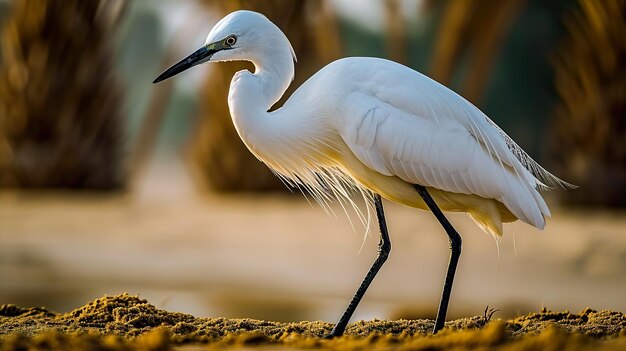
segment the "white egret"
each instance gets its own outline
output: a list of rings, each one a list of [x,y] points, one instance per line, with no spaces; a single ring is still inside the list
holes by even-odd
[[[380,237],[378,256],[349,305],[329,336],[342,335],[353,313],[369,285],[389,255],[391,244],[387,231],[381,197],[415,208],[432,211],[443,227],[450,240],[451,254],[435,325],[434,333],[443,328],[456,267],[461,251],[461,238],[441,211],[466,212],[486,231],[496,236],[502,235],[502,223],[521,220],[542,230],[550,212],[538,190],[554,186],[573,187],[549,173],[533,160],[493,122],[477,108],[451,90],[412,69],[385,59],[357,57],[341,59],[327,65],[304,83],[281,108],[268,112],[284,93],[294,78],[295,53],[284,33],[263,15],[249,11],[236,11],[221,19],[209,33],[205,45],[161,74],[153,83],[160,82],[200,63],[238,60],[251,61],[256,71],[243,70],[236,73],[231,82],[228,100],[231,117],[239,135],[251,152],[282,178],[306,189],[323,202],[332,195],[346,200],[352,188],[362,191],[374,205],[379,223]]]

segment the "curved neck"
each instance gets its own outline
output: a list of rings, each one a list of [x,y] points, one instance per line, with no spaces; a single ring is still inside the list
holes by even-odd
[[[294,62],[290,54],[287,58],[267,60],[267,63],[260,60],[253,61],[255,68],[254,75],[259,78],[262,87],[260,93],[264,95],[266,101],[263,106],[267,112],[275,103],[279,101],[293,80],[295,72]]]
[[[281,98],[293,79],[295,67],[290,46],[287,41],[283,46],[274,46],[273,52],[266,52],[259,50],[248,59],[255,65],[255,73],[245,70],[237,72],[232,79],[229,92],[228,103],[232,119],[238,134],[244,142],[258,157],[262,157],[262,145],[272,140],[276,141],[289,134],[283,131],[289,125],[274,116],[270,118],[268,110]]]
[[[229,107],[234,126],[241,139],[254,155],[278,173],[291,178],[298,179],[298,172],[304,167],[315,167],[321,160],[320,155],[324,154],[323,150],[334,147],[334,142],[328,138],[324,123],[319,122],[324,115],[315,110],[315,102],[303,99],[308,92],[301,93],[297,102],[291,103],[287,101],[284,106],[271,112],[267,112],[282,96],[292,81],[294,73],[294,63],[291,50],[287,43],[280,56],[275,52],[270,55],[259,55],[250,59],[256,68],[254,74],[246,70],[237,72],[232,79],[229,94]]]
[[[234,111],[238,115],[247,111],[257,111],[259,108],[266,112],[281,98],[293,80],[295,72],[294,60],[288,42],[283,45],[264,50],[260,50],[249,59],[255,65],[255,71],[251,77],[246,75],[245,71],[241,71],[236,73],[231,82],[229,93],[229,106],[231,110],[231,115]]]

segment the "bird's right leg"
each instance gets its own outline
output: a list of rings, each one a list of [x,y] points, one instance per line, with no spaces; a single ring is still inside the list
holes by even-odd
[[[391,244],[386,225],[381,196],[374,193],[374,202],[378,220],[380,232],[380,239],[378,247],[378,255],[370,269],[344,313],[329,335],[324,338],[331,338],[342,335],[351,317],[366,291],[376,275],[387,259],[391,249]]]
[[[444,327],[448,306],[457,265],[461,254],[462,241],[461,237],[444,215],[424,186],[418,185],[414,185],[414,187],[438,220],[448,235],[451,253],[439,307],[436,318],[433,333],[436,333]]]

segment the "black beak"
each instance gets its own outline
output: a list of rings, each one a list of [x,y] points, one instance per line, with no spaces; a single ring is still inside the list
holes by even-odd
[[[208,61],[213,54],[219,50],[215,50],[215,45],[208,45],[202,47],[190,55],[166,70],[153,81],[153,84],[157,83],[169,78],[182,72],[192,67],[202,63]]]

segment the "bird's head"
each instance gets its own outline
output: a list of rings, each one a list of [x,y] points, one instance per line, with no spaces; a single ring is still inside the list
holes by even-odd
[[[296,60],[295,54],[291,45],[282,31],[263,15],[252,11],[240,10],[231,13],[219,21],[212,29],[208,35],[205,43],[202,47],[168,69],[155,79],[153,83],[158,83],[201,63],[210,62],[235,61],[251,61],[256,63],[264,58],[268,59],[284,57],[286,52],[290,60]]]

